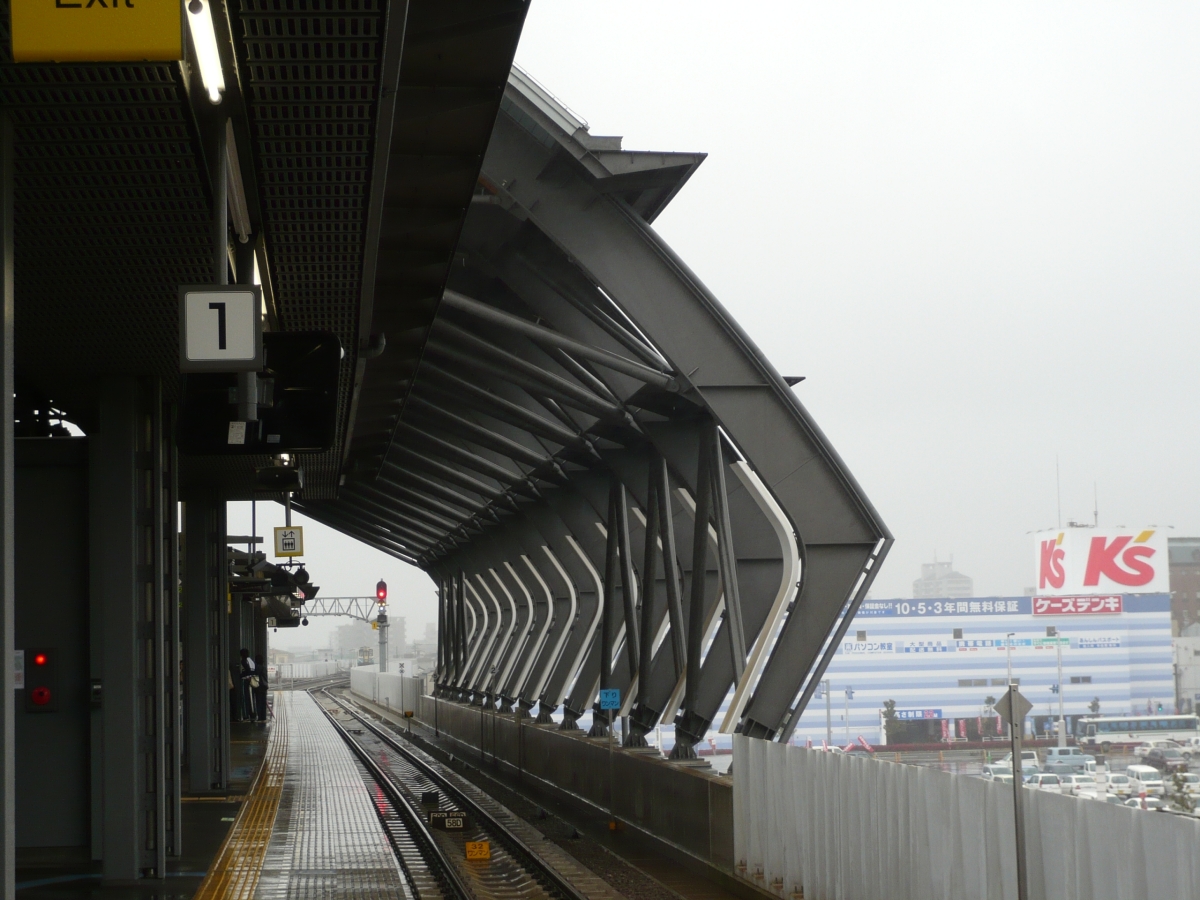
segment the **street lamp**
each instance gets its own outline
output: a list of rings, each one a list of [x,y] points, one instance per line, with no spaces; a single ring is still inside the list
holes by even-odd
[[[1059,702],[1058,731],[1058,747],[1066,747],[1066,737],[1064,713],[1063,683],[1062,670],[1062,646],[1056,626],[1046,626],[1046,635],[1055,639],[1057,659],[1057,691]]]

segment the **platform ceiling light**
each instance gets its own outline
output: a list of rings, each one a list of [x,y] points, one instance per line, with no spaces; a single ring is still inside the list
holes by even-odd
[[[210,3],[203,0],[190,0],[188,6],[190,30],[201,73],[203,83],[213,104],[219,104],[225,87],[221,63],[211,15]]]

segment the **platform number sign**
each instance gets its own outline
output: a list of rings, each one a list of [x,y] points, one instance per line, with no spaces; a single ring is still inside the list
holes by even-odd
[[[263,365],[263,350],[261,312],[261,287],[245,285],[224,286],[183,287],[180,292],[180,372],[229,372],[262,370]]]
[[[620,689],[604,689],[599,692],[601,710],[617,710],[621,707]]]
[[[303,528],[299,526],[274,527],[274,548],[276,557],[297,557],[304,556]]]

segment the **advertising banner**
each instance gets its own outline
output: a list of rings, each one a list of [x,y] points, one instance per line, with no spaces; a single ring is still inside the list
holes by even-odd
[[[1033,615],[1085,615],[1120,614],[1123,610],[1123,599],[1121,595],[1107,596],[1095,596],[1059,597],[1035,597],[1033,601]]]
[[[1114,595],[1132,593],[1168,593],[1169,589],[1167,535],[1164,529],[1090,528],[1072,528],[1036,533],[1034,552],[1037,599],[1062,598],[1077,601],[1082,597],[1100,596],[1110,600]],[[1069,613],[1100,614],[1121,612],[1120,608],[1078,610],[1073,608],[1052,610],[1056,614]]]

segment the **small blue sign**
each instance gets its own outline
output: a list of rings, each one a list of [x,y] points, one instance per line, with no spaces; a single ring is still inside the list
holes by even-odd
[[[599,691],[600,703],[601,710],[617,710],[621,707],[620,693],[620,689],[607,689]]]

